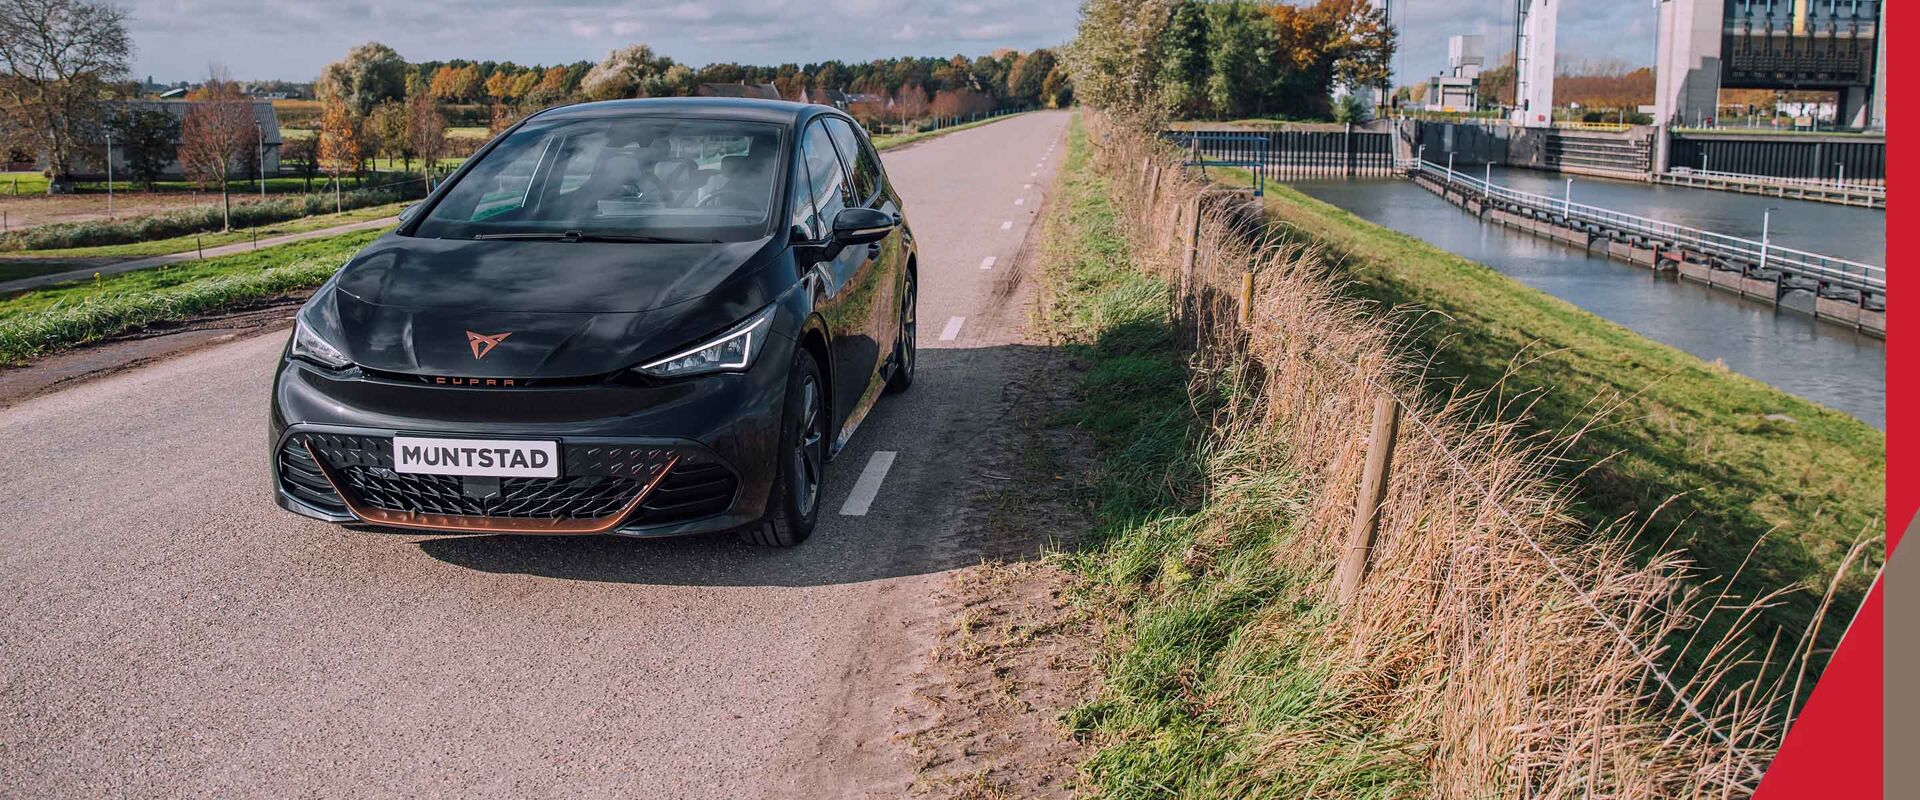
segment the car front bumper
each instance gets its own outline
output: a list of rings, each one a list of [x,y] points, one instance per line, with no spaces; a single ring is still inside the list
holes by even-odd
[[[429,385],[409,376],[374,376],[355,369],[336,373],[284,358],[274,386],[270,445],[276,500],[287,511],[326,521],[454,533],[607,534],[653,537],[725,531],[762,521],[775,474],[788,359],[761,357],[751,370],[662,383],[601,382],[506,389]],[[451,438],[556,440],[560,446],[560,478],[473,479],[393,473],[392,439],[396,435]]]

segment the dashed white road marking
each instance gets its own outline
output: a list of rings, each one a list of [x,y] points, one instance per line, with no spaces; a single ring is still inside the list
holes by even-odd
[[[1024,205],[1025,198],[1016,198],[1013,205],[1019,206]]]
[[[964,322],[964,317],[951,317],[941,332],[940,341],[952,341],[956,339]]]
[[[990,270],[996,262],[996,257],[992,256],[988,256],[983,259],[980,265],[980,269],[985,270]]]
[[[1032,183],[1023,183],[1023,189],[1031,189],[1033,185]]]
[[[897,455],[897,451],[874,451],[842,506],[839,513],[844,516],[863,516],[867,514],[880,489],[889,470]]]
[[[1030,177],[1037,177],[1037,171],[1035,172],[1030,172]]]
[[[1002,230],[1009,230],[1012,226],[1012,220],[1006,220],[1001,223],[1000,228]]]

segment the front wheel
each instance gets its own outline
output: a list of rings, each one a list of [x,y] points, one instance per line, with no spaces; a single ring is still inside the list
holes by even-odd
[[[807,350],[799,349],[793,357],[784,409],[782,435],[777,455],[778,471],[768,503],[769,515],[761,524],[741,531],[741,537],[752,544],[774,547],[792,547],[806,540],[813,531],[817,521],[828,446],[827,437],[829,410],[826,403],[825,383],[817,363]]]

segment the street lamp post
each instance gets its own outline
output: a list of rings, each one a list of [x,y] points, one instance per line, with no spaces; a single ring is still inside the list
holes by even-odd
[[[1566,181],[1565,197],[1563,203],[1563,216],[1565,216],[1570,220],[1571,193],[1573,184],[1573,179],[1569,177]]]
[[[266,190],[264,170],[264,139],[262,126],[257,117],[255,121],[257,152],[257,169],[259,177],[259,192],[263,201],[266,196]]]
[[[107,210],[109,218],[113,218],[113,182],[111,133],[106,135],[106,154],[105,158],[107,181]]]
[[[1449,185],[1452,183],[1454,175],[1454,161],[1455,153],[1451,151],[1448,154],[1448,163],[1447,167],[1448,173],[1448,181]]]

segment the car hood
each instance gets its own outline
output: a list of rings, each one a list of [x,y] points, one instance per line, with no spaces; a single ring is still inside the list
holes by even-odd
[[[387,235],[363,250],[343,269],[337,288],[369,304],[419,310],[585,313],[646,311],[703,296],[758,261],[773,244],[772,238],[719,244],[654,244],[505,240],[450,240]]]
[[[446,242],[439,240],[403,240],[402,245],[368,249],[345,268],[332,285],[314,298],[308,319],[355,363],[369,369],[425,376],[528,379],[597,376],[621,370],[721,330],[772,301],[771,288],[751,278],[771,261],[760,256],[765,242],[695,246],[544,242]]]

